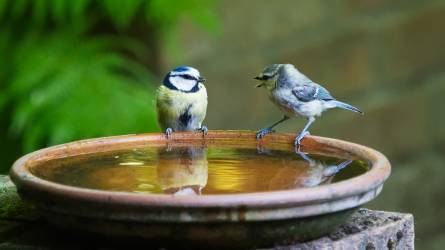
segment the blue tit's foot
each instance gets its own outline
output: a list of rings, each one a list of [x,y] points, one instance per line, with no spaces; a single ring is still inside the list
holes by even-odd
[[[260,139],[267,135],[268,134],[275,132],[271,127],[267,127],[269,128],[265,128],[260,130],[256,133],[256,139]]]
[[[295,146],[297,146],[298,150],[300,149],[301,145],[301,140],[306,136],[310,134],[309,131],[303,131],[305,132],[301,132],[295,139]]]
[[[201,128],[196,129],[200,131],[204,134],[202,135],[207,135],[208,133],[208,128],[207,127],[203,125],[202,127],[201,125]]]
[[[172,133],[173,133],[173,129],[172,128],[168,128],[165,130],[165,134],[168,140],[170,138]]]

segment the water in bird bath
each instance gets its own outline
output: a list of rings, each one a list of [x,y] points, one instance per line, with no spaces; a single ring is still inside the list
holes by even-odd
[[[368,167],[367,163],[357,160],[349,161],[343,158],[299,153],[281,150],[265,150],[250,149],[233,146],[222,147],[189,145],[171,147],[148,147],[122,151],[107,152],[93,155],[81,155],[59,159],[48,162],[44,168],[31,168],[32,173],[41,178],[62,184],[78,187],[103,190],[159,194],[191,195],[222,194],[276,191],[318,186],[339,181],[359,175],[367,171]],[[338,166],[343,167],[337,174]]]

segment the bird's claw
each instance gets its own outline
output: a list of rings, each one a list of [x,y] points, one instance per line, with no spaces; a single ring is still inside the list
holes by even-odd
[[[171,137],[173,130],[172,128],[167,128],[165,131],[166,138],[169,139]]]
[[[207,135],[208,133],[208,128],[205,126],[200,126],[202,127],[197,129],[197,130],[202,132],[204,134],[202,135]]]
[[[256,139],[260,139],[264,137],[265,135],[275,132],[272,128],[267,128],[259,130],[256,134]]]
[[[310,134],[309,131],[305,131],[301,133],[295,138],[295,146],[299,147],[298,148],[298,150],[300,149],[301,145],[301,140],[306,136]]]

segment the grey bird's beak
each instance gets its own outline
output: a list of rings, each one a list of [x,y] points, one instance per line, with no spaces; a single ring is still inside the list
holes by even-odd
[[[263,78],[259,76],[254,77],[255,80],[263,80]],[[255,86],[258,88],[258,87],[262,87],[264,84],[264,82],[261,83]]]
[[[206,79],[200,76],[198,79],[198,82],[204,83],[206,80]]]

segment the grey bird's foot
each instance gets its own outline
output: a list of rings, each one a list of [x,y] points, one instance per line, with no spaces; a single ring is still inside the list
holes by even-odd
[[[166,138],[169,139],[170,138],[173,131],[173,129],[171,128],[167,128],[165,131]]]
[[[202,135],[207,135],[208,133],[208,128],[207,127],[203,125],[204,126],[200,126],[202,127],[197,129],[197,130],[202,132],[204,134]]]
[[[295,146],[299,147],[298,148],[298,150],[300,149],[301,145],[301,140],[306,136],[310,134],[309,131],[303,131],[305,132],[301,132],[295,139]]]
[[[260,139],[264,137],[265,135],[275,132],[272,128],[269,127],[269,128],[262,129],[257,132],[256,135],[256,139]]]

